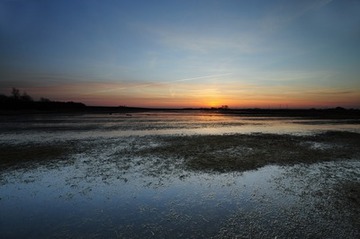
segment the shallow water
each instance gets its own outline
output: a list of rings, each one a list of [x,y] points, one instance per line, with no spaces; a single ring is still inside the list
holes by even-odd
[[[347,131],[360,133],[360,120],[356,121],[349,124],[346,120],[312,120],[297,118],[275,117],[251,117],[227,115],[216,113],[200,112],[160,113],[108,114],[62,115],[35,115],[19,117],[15,116],[2,117],[0,121],[0,142],[22,142],[50,140],[70,140],[105,137],[105,138],[114,137],[158,135],[179,135],[210,134],[217,135],[239,133],[266,133],[289,134],[311,134],[330,130],[335,131]]]
[[[325,123],[301,124],[302,119],[250,118],[203,113],[193,114],[160,114],[41,116],[1,119],[0,145],[18,148],[46,146],[50,145],[61,152],[41,154],[46,160],[24,163],[0,170],[0,228],[1,238],[246,238],[260,238],[357,238],[360,234],[358,224],[350,210],[338,204],[336,187],[343,182],[360,182],[360,159],[354,158],[344,161],[332,161],[310,165],[300,164],[292,166],[266,166],[257,170],[242,172],[209,172],[193,171],[180,167],[181,159],[174,158],[174,163],[164,165],[156,155],[143,157],[133,154],[134,150],[156,147],[159,143],[157,136],[179,134],[213,134],[265,132],[275,133],[312,134],[328,130],[359,132],[359,124]],[[25,154],[25,157],[36,159],[36,155]],[[322,149],[321,145],[313,145]]]

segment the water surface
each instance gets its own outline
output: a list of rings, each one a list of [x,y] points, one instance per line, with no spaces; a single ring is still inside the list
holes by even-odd
[[[360,235],[356,204],[351,204],[338,188],[350,182],[358,186],[360,179],[359,157],[352,157],[345,160],[334,159],[313,164],[271,165],[248,171],[211,171],[192,170],[182,166],[183,155],[171,155],[165,160],[157,153],[143,154],[137,153],[149,149],[159,150],[164,142],[162,136],[171,137],[198,135],[211,135],[261,133],[311,135],[326,131],[340,131],[359,132],[359,124],[335,121],[312,121],[307,119],[242,117],[209,113],[198,112],[194,113],[143,113],[127,115],[43,115],[2,117],[0,125],[0,145],[3,149],[2,156],[11,159],[18,159],[19,163],[3,164],[0,174],[0,232],[3,238],[237,238],[261,237],[266,238],[356,238]],[[319,150],[325,150],[330,145],[303,142]],[[220,149],[216,152],[231,152]]]

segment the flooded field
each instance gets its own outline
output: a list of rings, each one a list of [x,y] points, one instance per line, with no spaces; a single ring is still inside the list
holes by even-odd
[[[360,238],[360,120],[320,120],[300,118],[268,117],[254,117],[222,114],[214,112],[159,112],[124,114],[47,115],[1,116],[0,121],[0,238]]]

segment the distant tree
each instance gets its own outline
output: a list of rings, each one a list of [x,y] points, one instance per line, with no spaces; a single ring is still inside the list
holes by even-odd
[[[30,96],[24,91],[22,95],[21,94],[20,98],[22,101],[31,102],[33,101],[32,97]]]
[[[19,100],[20,98],[20,90],[16,88],[12,88],[12,93],[11,91],[12,96],[15,100]]]
[[[47,98],[45,98],[41,97],[40,100],[40,102],[52,102]]]
[[[25,92],[21,93],[20,90],[14,87],[11,92],[11,96],[1,95],[0,93],[0,109],[22,110],[25,109],[48,110],[74,110],[83,109],[87,106],[85,104],[76,102],[60,102],[52,101],[46,98],[40,98],[40,101],[34,101],[32,97]]]
[[[229,109],[228,105],[222,105],[220,108],[223,110],[228,110]]]

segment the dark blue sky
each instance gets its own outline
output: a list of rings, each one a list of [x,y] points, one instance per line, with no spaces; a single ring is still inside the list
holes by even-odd
[[[88,104],[105,105],[173,106],[177,107],[196,106],[214,106],[220,104],[227,104],[234,107],[249,106],[274,106],[285,104],[296,107],[324,107],[331,106],[360,107],[360,0],[254,1],[144,1],[86,0],[82,1],[22,0],[0,0],[0,93],[7,95],[12,87],[17,87],[36,97],[46,97],[58,100],[78,100]]]

